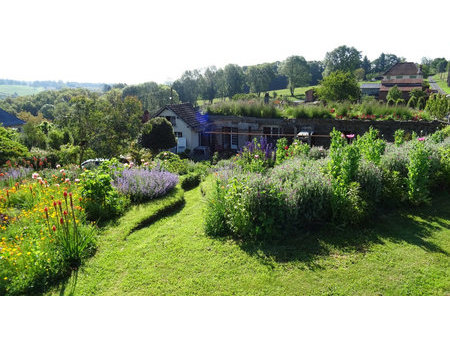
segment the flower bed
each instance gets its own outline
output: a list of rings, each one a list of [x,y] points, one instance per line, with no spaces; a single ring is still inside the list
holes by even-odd
[[[264,171],[252,170],[252,166],[236,166],[216,172],[216,184],[213,194],[209,197],[206,221],[206,232],[212,235],[228,235],[248,239],[271,239],[285,237],[308,227],[326,223],[336,226],[351,225],[358,225],[378,208],[405,202],[415,205],[429,202],[431,190],[450,188],[450,138],[431,136],[427,138],[413,136],[413,140],[399,145],[388,144],[379,138],[375,130],[371,130],[361,137],[349,138],[337,131],[332,131],[332,141],[328,156],[324,159],[315,160],[303,146],[295,145],[288,146],[280,140],[277,160],[278,166]],[[237,158],[245,158],[249,156],[240,154]],[[239,159],[235,163],[239,164]]]
[[[0,190],[1,223],[0,230],[0,294],[32,294],[39,293],[56,280],[65,276],[80,264],[83,259],[91,253],[94,247],[94,227],[85,221],[84,211],[80,205],[80,186],[70,181],[62,180],[57,176],[47,181],[35,175],[35,179],[18,180],[13,184],[7,186]]]

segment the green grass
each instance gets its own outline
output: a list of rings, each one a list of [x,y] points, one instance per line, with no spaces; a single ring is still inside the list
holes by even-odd
[[[277,98],[279,98],[281,94],[285,100],[286,99],[290,101],[303,100],[304,100],[304,96],[306,91],[314,87],[315,86],[308,86],[306,87],[299,87],[295,88],[294,93],[294,97],[291,97],[290,90],[288,89],[282,89],[278,90],[268,91],[269,94],[271,99],[273,99],[273,93],[276,92],[277,94]],[[215,98],[212,103],[217,103],[230,100],[227,97],[225,100],[222,98]],[[199,100],[198,99],[197,104],[201,106],[206,103],[210,104],[208,100]],[[265,98],[264,97],[264,93],[261,93],[261,99]]]
[[[434,74],[433,78],[442,90],[446,92],[448,94],[450,94],[450,88],[447,84],[447,79],[448,73],[440,73],[435,75]]]
[[[36,87],[21,85],[0,85],[0,99],[9,96],[16,94],[19,96],[32,95],[44,90],[44,88],[42,87]]]
[[[384,214],[372,224],[344,231],[331,231],[327,229],[295,239],[272,245],[246,244],[229,239],[215,239],[206,236],[203,229],[203,216],[205,200],[200,191],[206,188],[202,186],[185,193],[185,206],[135,232],[129,232],[138,224],[166,204],[167,199],[161,199],[157,203],[134,207],[113,226],[106,229],[100,238],[98,252],[68,282],[51,292],[51,294],[74,295],[450,295],[450,220],[450,194],[442,194],[435,198],[432,207]],[[176,199],[172,193],[169,198]]]

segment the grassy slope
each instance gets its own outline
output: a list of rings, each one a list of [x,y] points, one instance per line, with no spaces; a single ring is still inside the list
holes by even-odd
[[[12,95],[15,93],[20,96],[35,94],[45,89],[42,87],[34,87],[22,85],[0,85],[0,96],[7,95],[7,96]]]
[[[450,94],[450,88],[447,84],[447,73],[441,73],[433,76],[433,78],[442,90],[443,90],[448,94]]]
[[[303,100],[304,99],[304,95],[306,91],[314,87],[315,86],[308,86],[306,87],[299,87],[295,88],[294,93],[294,97],[292,97],[291,98],[289,89],[283,89],[271,91],[269,91],[270,98],[272,99],[273,97],[273,93],[276,91],[278,99],[282,94],[284,99],[287,99],[291,101],[299,100]],[[200,106],[206,103],[210,102],[206,100],[198,100],[197,103]],[[221,98],[215,98],[212,103],[216,103],[221,102],[224,100]],[[265,98],[264,97],[264,93],[261,93],[261,99]]]
[[[158,221],[148,227],[132,233],[125,240],[114,234],[123,233],[121,229],[129,227],[138,210],[132,210],[123,218],[118,226],[107,231],[100,242],[98,253],[61,290],[54,290],[52,294],[99,295],[420,295],[424,294],[450,295],[450,210],[448,206],[450,195],[446,194],[439,197],[433,202],[433,207],[417,210],[413,214],[406,211],[383,216],[377,220],[377,226],[371,225],[356,231],[336,232],[326,235],[319,233],[309,235],[304,238],[272,246],[242,245],[232,240],[213,239],[205,236],[203,229],[203,208],[206,202],[197,188],[185,193],[186,203],[182,210]]]

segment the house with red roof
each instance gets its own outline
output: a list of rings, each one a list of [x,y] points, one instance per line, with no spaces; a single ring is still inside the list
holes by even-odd
[[[378,98],[385,101],[387,96],[388,92],[392,87],[397,86],[402,93],[402,98],[406,101],[408,101],[410,96],[410,92],[415,89],[422,89],[423,85],[423,76],[421,70],[415,63],[411,62],[402,62],[396,64],[393,66],[383,74],[383,77],[379,91]]]

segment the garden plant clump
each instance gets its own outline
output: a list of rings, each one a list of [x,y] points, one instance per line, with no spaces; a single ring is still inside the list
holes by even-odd
[[[331,134],[331,147],[326,157],[317,156],[308,146],[297,141],[289,145],[285,139],[278,140],[275,159],[262,161],[254,156],[254,148],[245,147],[236,157],[234,166],[223,166],[215,174],[216,180],[215,187],[208,201],[208,209],[206,215],[206,233],[213,235],[226,235],[246,239],[271,240],[288,236],[308,228],[328,224],[335,227],[359,225],[378,208],[386,207],[389,202],[396,206],[403,204],[419,205],[429,203],[431,191],[449,186],[449,167],[450,139],[447,131],[438,131],[439,136],[419,137],[412,135],[412,141],[404,141],[403,134],[397,133],[396,144],[388,144],[380,138],[376,130],[372,129],[362,136],[345,135],[335,129]],[[252,143],[258,145],[256,140]]]

